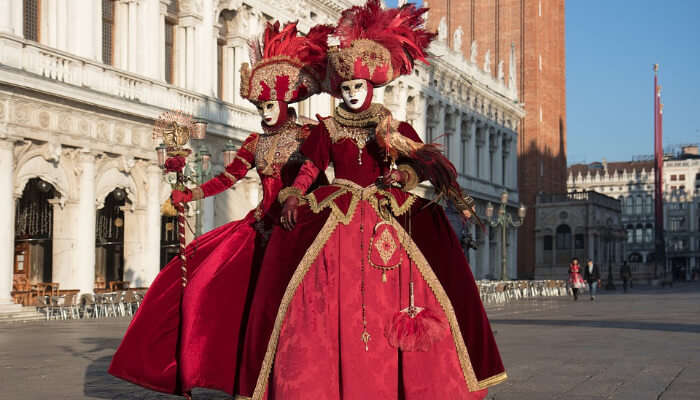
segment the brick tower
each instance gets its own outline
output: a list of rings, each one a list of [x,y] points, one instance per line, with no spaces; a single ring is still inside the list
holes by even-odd
[[[447,40],[452,47],[455,31],[462,31],[462,52],[467,59],[475,60],[481,68],[487,67],[494,76],[500,75],[507,81],[513,73],[518,86],[520,101],[525,104],[526,115],[519,125],[518,165],[519,169],[518,183],[520,200],[529,208],[528,215],[518,234],[518,279],[534,279],[535,251],[535,216],[534,207],[537,193],[566,193],[566,110],[565,51],[565,0],[427,0],[424,4],[430,8],[427,26],[432,30],[438,30],[441,24],[447,28]],[[515,71],[509,71],[511,53],[515,54]]]

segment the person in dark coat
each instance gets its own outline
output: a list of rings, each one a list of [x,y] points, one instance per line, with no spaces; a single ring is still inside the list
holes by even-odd
[[[623,282],[623,288],[624,292],[627,292],[628,286],[631,282],[632,272],[631,273],[631,268],[627,262],[628,261],[624,261],[620,271],[620,275]]]
[[[584,280],[588,283],[591,302],[595,299],[597,289],[600,284],[600,273],[598,268],[591,259],[588,259],[586,267],[583,268],[584,276]]]

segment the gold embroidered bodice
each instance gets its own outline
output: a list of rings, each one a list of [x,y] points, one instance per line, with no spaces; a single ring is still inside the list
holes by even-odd
[[[280,177],[280,172],[282,168],[293,155],[298,154],[299,147],[308,134],[307,131],[293,121],[288,121],[276,130],[260,134],[255,147],[255,162],[256,168],[259,174],[269,176]]]
[[[341,140],[346,139],[352,140],[358,148],[358,162],[361,166],[361,153],[364,148],[375,136],[375,128],[382,120],[392,113],[381,104],[372,104],[367,110],[356,113],[346,110],[342,105],[337,107],[335,111],[334,118],[329,118],[323,121],[329,133],[332,143],[336,143]]]

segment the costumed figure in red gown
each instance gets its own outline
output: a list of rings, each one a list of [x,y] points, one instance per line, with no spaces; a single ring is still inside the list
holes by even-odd
[[[385,400],[390,399],[482,399],[487,388],[506,379],[505,371],[469,265],[441,206],[408,193],[421,181],[429,178],[439,197],[451,199],[468,216],[471,207],[456,182],[456,170],[434,146],[424,144],[409,124],[392,120],[390,110],[371,102],[373,89],[411,72],[415,60],[425,61],[425,49],[434,35],[421,28],[423,10],[410,4],[398,9],[382,9],[379,0],[371,0],[365,5],[344,11],[335,32],[341,43],[329,49],[329,93],[344,99],[331,118],[322,118],[300,150],[307,158],[292,186],[279,192],[284,228],[275,226],[269,242],[254,295],[246,334],[241,379],[241,394],[253,399]],[[336,176],[333,183],[308,192],[310,184],[332,162]]]
[[[246,139],[233,160],[222,173],[192,190],[174,191],[170,199],[175,203],[187,202],[218,194],[236,183],[252,168],[256,168],[262,182],[263,200],[244,219],[228,223],[195,239],[186,249],[188,275],[180,313],[178,305],[181,294],[180,277],[180,258],[174,258],[159,274],[148,291],[113,358],[108,373],[153,390],[189,396],[190,389],[197,387],[216,389],[235,395],[243,339],[250,301],[267,240],[272,229],[279,221],[281,206],[277,201],[278,191],[292,183],[303,161],[299,148],[310,132],[310,126],[299,125],[293,109],[287,105],[303,100],[321,91],[321,82],[325,79],[327,38],[333,28],[320,25],[312,29],[307,36],[298,35],[295,23],[287,24],[283,29],[276,23],[266,27],[262,47],[256,39],[252,46],[252,66],[244,64],[241,71],[241,95],[257,106],[263,119],[261,133],[253,133]],[[324,175],[319,177],[319,183],[327,183]]]

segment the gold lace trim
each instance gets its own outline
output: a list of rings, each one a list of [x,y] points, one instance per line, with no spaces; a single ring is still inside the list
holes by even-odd
[[[350,127],[359,127],[363,128],[377,125],[389,115],[391,115],[391,111],[386,108],[381,104],[377,103],[372,103],[366,110],[359,112],[354,112],[346,109],[344,105],[340,105],[335,108],[334,118],[340,125]]]
[[[508,377],[505,372],[482,381],[478,381],[472,366],[467,348],[465,343],[452,305],[443,287],[422,253],[397,220],[392,218],[390,222],[396,231],[403,248],[416,265],[418,270],[444,311],[448,321],[465,382],[470,391],[476,391],[500,383]],[[337,226],[341,222],[337,215],[332,213],[314,241],[297,267],[285,291],[275,320],[275,324],[271,335],[253,396],[252,400],[261,400],[266,390],[275,357],[280,334],[289,307],[297,289]]]
[[[242,162],[247,168],[247,169],[251,169],[252,167],[252,165],[245,159],[239,155],[236,155],[235,158]]]
[[[330,207],[334,215],[345,225],[349,224],[353,217],[357,206],[360,200],[367,200],[376,212],[384,219],[388,218],[381,208],[386,204],[387,199],[394,216],[400,216],[406,213],[416,201],[417,197],[410,193],[408,197],[400,206],[392,193],[378,188],[374,185],[363,187],[349,180],[338,178],[330,185],[338,188],[335,192],[330,195],[319,202],[316,198],[313,192],[305,196],[312,211],[317,214],[326,208]],[[349,192],[353,195],[347,211],[343,212],[335,202],[335,199]],[[376,194],[384,195],[385,199],[377,199]]]
[[[261,135],[257,141],[255,156],[255,161],[256,167],[260,174],[268,176],[274,176],[279,177],[281,166],[285,164],[294,152],[298,151],[301,142],[300,137],[301,127],[292,122],[288,121],[281,127],[274,131],[276,134],[265,135]]]
[[[275,322],[258,378],[252,398],[254,400],[261,400],[265,393],[274,361],[280,334],[286,314],[295,292],[313,263],[316,259],[324,246],[338,225],[339,221],[335,214],[331,214],[314,241],[309,248],[296,269],[286,289],[276,316]]]
[[[502,372],[502,373],[496,375],[478,382],[479,388],[480,389],[484,389],[501,383],[507,379],[508,377],[506,372]]]
[[[235,395],[234,398],[234,400],[252,400],[252,398],[251,397],[247,397],[242,395]]]
[[[228,179],[234,183],[234,185],[237,180],[237,178],[233,175],[226,171],[223,171],[222,174],[223,175]]]
[[[278,201],[282,206],[289,197],[296,197],[299,201],[299,206],[306,203],[305,197],[299,188],[294,186],[290,186],[282,189],[278,194]]]
[[[333,186],[340,188],[320,202],[315,197],[314,193],[309,193],[306,197],[309,203],[309,207],[316,215],[327,207],[331,207],[331,214],[339,221],[345,225],[349,224],[353,217],[355,210],[361,197],[353,195],[348,208],[347,213],[344,213],[334,201],[337,198],[349,192],[341,186],[333,184]]]

